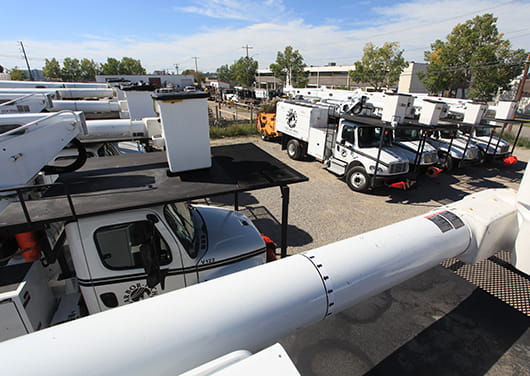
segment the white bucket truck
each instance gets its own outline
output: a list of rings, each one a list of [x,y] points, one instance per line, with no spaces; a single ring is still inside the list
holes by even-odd
[[[22,126],[13,123],[13,116],[5,127],[0,127],[0,163],[5,176],[0,188],[0,340],[5,340],[86,315],[103,311],[265,263],[267,254],[271,256],[264,239],[250,220],[238,211],[206,206],[188,204],[188,200],[220,194],[263,188],[263,177],[255,172],[265,159],[272,165],[264,174],[281,176],[268,186],[284,186],[297,180],[296,173],[256,147],[252,148],[245,144],[211,148],[207,139],[192,151],[179,145],[200,139],[208,131],[206,93],[193,92],[156,96],[163,134],[173,139],[165,141],[167,156],[163,153],[150,153],[88,159],[83,169],[63,175],[53,184],[32,185],[44,166],[72,139],[87,132],[82,113],[63,112],[45,115]],[[187,167],[182,163],[187,158],[179,150],[192,155],[193,161]],[[45,149],[38,147],[45,135],[48,141]],[[241,155],[245,156],[246,173],[241,167]],[[176,122],[172,117],[177,109],[181,120]],[[283,175],[274,169],[282,169]]]
[[[289,157],[293,159],[300,159],[307,155],[311,156],[323,162],[328,170],[339,176],[344,177],[351,190],[363,192],[378,185],[384,184],[399,188],[408,188],[411,182],[407,179],[409,170],[409,162],[406,151],[391,144],[390,138],[385,135],[390,128],[386,123],[373,119],[364,119],[343,115],[339,117],[334,116],[335,106],[314,104],[303,102],[283,101],[277,103],[276,120],[276,129],[283,134],[282,144],[287,150]]]

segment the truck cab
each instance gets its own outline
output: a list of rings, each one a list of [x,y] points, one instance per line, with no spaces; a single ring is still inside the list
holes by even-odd
[[[421,144],[423,139],[422,129],[418,128],[412,128],[400,126],[395,128],[393,134],[394,138],[393,141],[395,145],[409,152],[409,165],[414,166],[416,162],[422,170],[432,166],[438,164],[438,153],[436,148],[426,142],[424,143],[423,148]],[[421,156],[418,161],[418,151],[420,151]]]
[[[449,171],[455,167],[460,167],[468,165],[475,165],[481,162],[481,157],[479,148],[474,143],[460,137],[457,137],[457,129],[452,127],[450,128],[439,128],[431,132],[427,142],[438,150],[438,154],[441,166],[446,170]]]
[[[470,137],[471,141],[479,148],[480,159],[483,160],[487,157],[492,158],[501,159],[509,156],[510,144],[504,140],[493,135],[495,127],[493,126],[482,126],[460,125],[458,132],[458,137],[466,140]]]
[[[382,125],[378,126],[364,124],[341,118],[338,125],[334,147],[329,163],[328,170],[340,176],[344,176],[349,187],[356,191],[365,191],[372,186],[387,184],[406,178],[409,168],[409,160],[406,151],[392,145],[390,131]]]
[[[68,244],[77,279],[90,314],[98,312],[208,280],[264,263],[266,256],[265,244],[260,234],[249,219],[241,213],[226,209],[193,205],[183,202],[177,202],[155,207],[81,218],[65,225]]]

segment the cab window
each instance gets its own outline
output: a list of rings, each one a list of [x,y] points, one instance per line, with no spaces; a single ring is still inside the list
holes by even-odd
[[[117,270],[125,269],[142,268],[143,266],[141,251],[142,246],[153,246],[158,248],[160,252],[160,265],[168,265],[172,259],[169,247],[152,222],[148,221],[139,221],[137,222],[106,226],[97,229],[94,235],[96,246],[100,257],[104,266],[110,269]]]
[[[377,147],[379,146],[382,129],[381,127],[359,127],[358,131],[359,135],[358,144],[359,142],[359,147],[364,148]]]
[[[346,142],[350,143],[350,144],[354,145],[355,141],[355,130],[353,127],[346,125],[344,125],[342,131],[341,138],[343,143]]]

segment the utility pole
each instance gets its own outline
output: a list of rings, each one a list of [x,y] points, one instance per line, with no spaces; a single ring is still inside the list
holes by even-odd
[[[26,63],[28,71],[28,73],[30,81],[32,81],[34,80],[32,74],[28,59],[26,54],[24,46],[22,41],[19,41],[21,47]]]
[[[244,49],[246,49],[246,56],[248,60],[249,57],[249,49],[253,49],[253,47],[248,45],[247,43],[247,45],[242,47]]]
[[[179,72],[179,64],[176,64],[174,65],[176,69],[176,73],[178,76]]]
[[[516,103],[517,102],[521,99],[523,91],[524,86],[526,81],[526,76],[527,78],[530,62],[530,54],[528,54],[527,60],[525,63],[525,65],[523,73],[518,89],[515,99]]]
[[[200,87],[200,83],[198,77],[198,68],[197,61],[199,57],[195,57],[197,56],[191,58],[195,60],[195,79],[197,82]]]

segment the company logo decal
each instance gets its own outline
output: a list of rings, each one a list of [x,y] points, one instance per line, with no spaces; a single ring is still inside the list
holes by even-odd
[[[297,120],[297,116],[296,112],[292,109],[290,109],[287,114],[286,116],[287,126],[288,124],[289,128],[293,128],[296,126]]]
[[[125,303],[129,303],[136,302],[145,298],[154,297],[152,296],[158,295],[158,291],[157,291],[156,287],[151,288],[147,287],[147,285],[137,282],[126,289],[124,294],[123,299]]]

